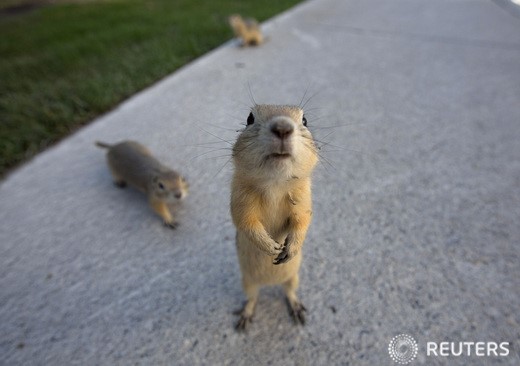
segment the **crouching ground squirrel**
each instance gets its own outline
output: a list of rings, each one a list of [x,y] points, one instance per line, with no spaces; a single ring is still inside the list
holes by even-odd
[[[144,146],[134,141],[123,141],[116,144],[112,145],[101,142],[96,142],[97,146],[108,149],[107,158],[109,168],[112,174],[115,185],[123,189],[128,183],[147,194],[151,206],[156,213],[164,220],[164,224],[174,230],[178,225],[171,213],[168,204],[177,202],[185,197],[188,192],[188,185],[185,179],[177,172],[165,166],[152,156],[151,152]]]
[[[249,18],[243,19],[239,14],[233,14],[228,19],[229,23],[234,32],[236,37],[241,39],[242,43],[241,46],[255,46],[259,45],[263,43],[264,39],[257,21],[254,19]]]
[[[304,313],[306,309],[298,299],[296,292],[299,281],[298,273],[302,258],[302,247],[312,215],[311,188],[311,174],[318,160],[317,148],[310,132],[307,128],[307,121],[301,108],[295,106],[255,105],[247,119],[247,125],[238,137],[233,147],[232,155],[235,168],[231,188],[231,215],[237,230],[236,237],[237,252],[242,276],[242,284],[247,300],[245,306],[238,314],[240,318],[236,326],[239,331],[245,329],[253,315],[260,287],[267,285],[283,284],[291,315],[296,323],[304,324],[305,320]]]

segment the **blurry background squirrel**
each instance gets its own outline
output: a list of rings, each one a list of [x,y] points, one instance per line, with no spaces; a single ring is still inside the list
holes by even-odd
[[[258,23],[255,19],[249,18],[244,19],[239,14],[232,14],[228,19],[230,25],[234,32],[236,37],[242,40],[241,46],[258,46],[264,42],[264,38],[262,34]]]
[[[165,166],[152,156],[151,152],[144,146],[134,141],[123,141],[116,144],[112,145],[101,142],[96,142],[96,146],[108,149],[107,160],[114,182],[118,187],[122,188],[129,184],[147,194],[151,206],[156,213],[162,217],[165,225],[171,228],[176,228],[178,225],[170,211],[168,204],[177,202],[185,197],[188,192],[188,185],[185,179],[177,172]]]

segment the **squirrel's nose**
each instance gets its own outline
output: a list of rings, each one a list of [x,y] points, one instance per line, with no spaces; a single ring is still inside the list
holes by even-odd
[[[182,197],[182,193],[178,192],[179,193],[175,193],[175,195],[174,195],[176,199],[180,199]]]
[[[271,126],[271,131],[274,135],[283,140],[284,139],[288,137],[293,133],[294,129],[293,125],[290,122],[286,121],[276,121],[278,122],[274,122]]]

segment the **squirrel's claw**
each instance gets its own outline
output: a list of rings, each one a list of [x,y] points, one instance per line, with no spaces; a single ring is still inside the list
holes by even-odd
[[[169,228],[172,229],[176,229],[179,225],[179,223],[174,221],[172,222],[164,222],[164,225]]]
[[[288,246],[284,246],[282,252],[278,254],[278,256],[273,260],[273,264],[276,265],[278,265],[287,262],[291,257],[288,250]]]
[[[289,241],[289,237],[287,237],[284,242],[282,246],[282,250],[273,261],[273,265],[278,265],[287,262],[292,256],[289,252],[289,246],[290,248]]]
[[[242,315],[239,320],[235,326],[235,329],[239,332],[244,332],[247,328],[249,324],[250,323],[252,322],[252,318],[247,316]]]
[[[305,313],[307,310],[303,304],[299,302],[295,302],[291,303],[292,302],[288,300],[289,311],[290,315],[295,323],[298,324],[305,325],[306,320],[305,317]]]
[[[252,315],[250,315],[246,314],[245,309],[239,309],[241,310],[234,311],[233,314],[235,315],[239,315],[240,317],[238,321],[235,326],[235,328],[238,332],[242,332],[246,330],[248,326],[252,321]]]

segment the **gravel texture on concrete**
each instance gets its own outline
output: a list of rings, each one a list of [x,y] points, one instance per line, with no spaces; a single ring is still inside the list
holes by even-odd
[[[233,40],[142,92],[12,173],[0,186],[0,365],[392,365],[387,348],[392,337],[405,332],[418,342],[420,352],[410,365],[520,365],[520,18],[499,1],[463,0],[411,1],[314,0],[306,2],[264,24],[268,42],[259,48],[239,48]],[[247,119],[253,96],[256,103],[297,104],[304,100],[310,127],[321,147],[322,160],[314,175],[314,216],[304,249],[299,295],[309,311],[306,327],[292,325],[280,288],[263,289],[252,325],[246,334],[237,334],[232,327],[237,318],[233,313],[244,302],[234,244],[234,229],[229,216],[230,146]],[[191,183],[191,193],[177,211],[181,226],[172,232],[148,208],[145,197],[132,189],[120,190],[113,187],[103,152],[92,144],[96,140],[112,142],[134,138],[146,145],[165,163],[183,172]],[[509,356],[467,356],[434,357],[426,355],[426,342],[509,342]]]

